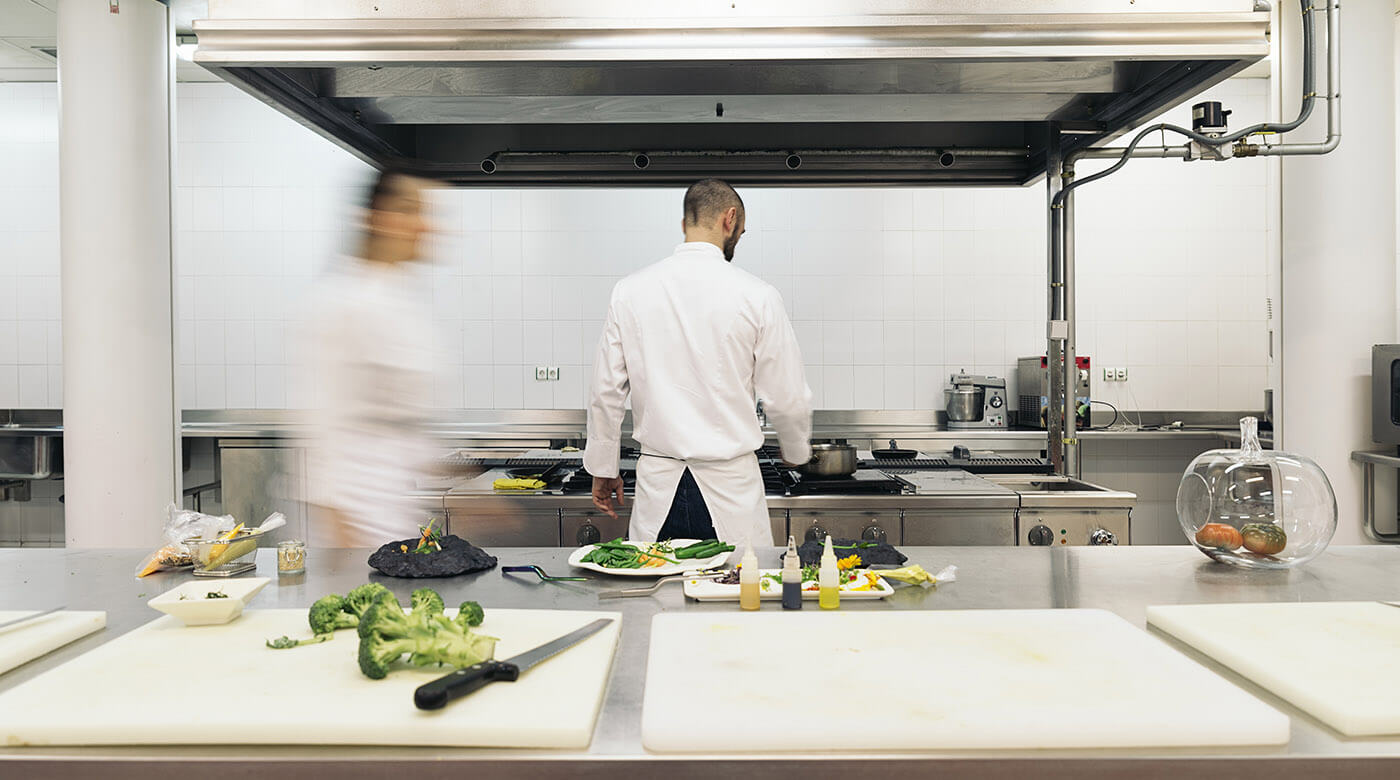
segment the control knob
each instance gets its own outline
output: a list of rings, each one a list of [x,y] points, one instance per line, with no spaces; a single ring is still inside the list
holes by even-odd
[[[1028,541],[1030,545],[1037,546],[1050,546],[1053,542],[1054,536],[1052,530],[1047,526],[1042,524],[1032,527],[1028,533]]]
[[[989,401],[989,406],[995,409],[1000,409],[1003,405],[1003,400],[1001,396],[997,395],[993,395]]]
[[[1111,545],[1116,546],[1118,542],[1116,535],[1106,529],[1099,528],[1091,532],[1088,539],[1089,546],[1106,546]]]
[[[887,541],[887,534],[885,530],[877,525],[871,525],[866,527],[862,530],[861,537],[862,541],[870,541],[883,543]]]
[[[824,543],[825,538],[828,536],[828,532],[820,525],[814,524],[804,533],[804,542],[811,542]]]

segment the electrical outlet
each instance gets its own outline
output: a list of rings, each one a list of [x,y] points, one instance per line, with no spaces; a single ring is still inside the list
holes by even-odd
[[[1103,370],[1103,380],[1107,382],[1115,380],[1115,369],[1106,367]]]
[[[535,377],[536,381],[547,381],[548,377],[548,371],[546,366],[537,366],[535,369]]]
[[[1127,368],[1115,368],[1115,373],[1116,381],[1127,381]]]
[[[556,366],[551,366],[547,368],[547,377],[549,381],[558,381],[560,378],[560,369]]]

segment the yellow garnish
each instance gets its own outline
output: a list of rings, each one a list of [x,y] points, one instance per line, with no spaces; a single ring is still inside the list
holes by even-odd
[[[408,552],[408,548],[407,545],[402,544],[400,545],[401,551],[401,552],[406,553]]]
[[[856,568],[861,565],[862,561],[858,554],[852,554],[852,555],[842,558],[837,561],[838,570],[844,570]]]

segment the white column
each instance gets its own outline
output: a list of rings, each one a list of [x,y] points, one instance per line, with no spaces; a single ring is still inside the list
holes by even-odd
[[[173,74],[172,35],[167,6],[154,0],[64,0],[58,10],[60,121],[60,222],[64,388],[66,540],[69,547],[144,546],[156,543],[165,507],[180,494],[178,411],[174,398],[173,299],[171,189]]]
[[[1370,425],[1370,347],[1396,340],[1395,81],[1393,4],[1367,2],[1342,4],[1342,137],[1339,149],[1322,157],[1284,157],[1282,173],[1282,398],[1276,398],[1281,448],[1311,457],[1324,468],[1337,494],[1339,518],[1334,544],[1361,544],[1361,469],[1349,460],[1350,451],[1372,448]],[[1286,140],[1294,142],[1320,140],[1324,134],[1324,107],[1320,102],[1310,122]],[[1286,110],[1296,111],[1297,74],[1291,71],[1283,84]],[[1325,64],[1319,59],[1318,91],[1325,90]],[[1296,28],[1284,39],[1296,47]],[[1288,8],[1282,9],[1285,19],[1297,16]]]

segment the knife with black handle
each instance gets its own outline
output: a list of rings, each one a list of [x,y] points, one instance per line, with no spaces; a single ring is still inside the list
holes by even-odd
[[[420,709],[431,710],[443,708],[449,703],[495,682],[514,682],[522,674],[538,664],[593,635],[613,622],[613,618],[603,618],[592,622],[577,630],[504,661],[490,660],[457,670],[417,688],[414,695],[415,706]]]

